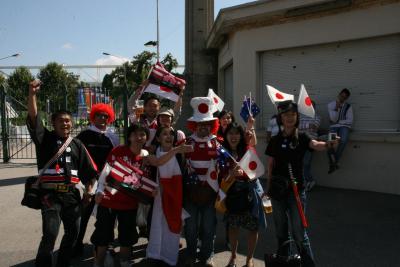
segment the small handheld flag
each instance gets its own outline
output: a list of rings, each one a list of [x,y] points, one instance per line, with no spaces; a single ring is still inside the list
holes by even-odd
[[[298,112],[306,116],[314,118],[315,116],[315,112],[311,99],[308,94],[303,84],[301,84],[301,88],[298,101]]]
[[[217,111],[222,111],[225,104],[223,100],[210,88],[208,92],[207,98],[208,97],[210,97],[212,99],[213,103],[212,111],[213,113]]]
[[[240,116],[242,117],[245,122],[247,122],[250,115],[250,113],[253,117],[254,118],[259,114],[261,110],[260,109],[255,102],[250,99],[245,97],[245,99],[243,102],[242,107],[240,112]]]
[[[284,93],[269,85],[266,85],[269,97],[273,103],[289,100],[295,101],[294,100],[294,95]]]
[[[249,148],[238,164],[240,167],[247,175],[251,180],[257,178],[261,176],[265,173],[265,169],[264,166],[261,161],[257,155],[255,149],[253,148]]]

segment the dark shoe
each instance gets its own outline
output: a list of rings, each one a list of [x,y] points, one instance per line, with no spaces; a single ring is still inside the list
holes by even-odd
[[[329,167],[328,174],[329,174],[333,173],[336,169],[336,164],[330,164]]]
[[[84,245],[81,243],[77,244],[76,244],[73,249],[73,257],[82,257],[84,253]]]

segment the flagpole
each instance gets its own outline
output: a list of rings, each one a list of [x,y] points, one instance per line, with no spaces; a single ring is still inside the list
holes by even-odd
[[[251,94],[251,90],[249,93],[250,100],[249,101],[249,112],[252,117],[253,115],[251,111],[252,101]]]
[[[159,62],[159,47],[160,43],[159,34],[159,0],[156,0],[157,6],[156,11],[157,9],[157,62]]]

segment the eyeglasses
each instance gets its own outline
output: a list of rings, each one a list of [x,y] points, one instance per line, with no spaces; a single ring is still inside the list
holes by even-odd
[[[103,119],[107,119],[110,117],[106,114],[102,114],[98,113],[95,115],[97,118]]]

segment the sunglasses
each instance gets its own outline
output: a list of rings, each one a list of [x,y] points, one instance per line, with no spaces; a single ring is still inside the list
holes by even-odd
[[[110,117],[106,114],[101,114],[97,113],[95,116],[98,118],[103,119],[107,119]]]

